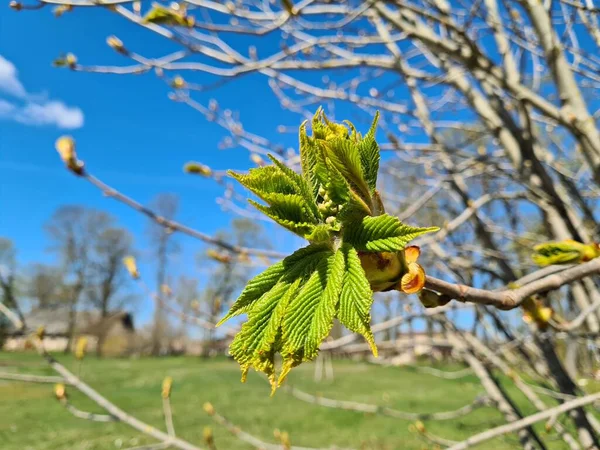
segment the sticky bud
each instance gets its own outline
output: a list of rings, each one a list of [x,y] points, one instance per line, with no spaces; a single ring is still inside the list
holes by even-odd
[[[166,399],[170,397],[173,382],[172,377],[168,376],[163,380],[162,387],[162,398]]]
[[[186,83],[184,79],[180,76],[175,76],[177,77],[174,77],[171,83],[171,87],[172,87],[175,89],[181,89],[185,87],[186,85]]]
[[[84,163],[77,159],[77,155],[75,149],[75,142],[73,138],[69,136],[62,136],[55,142],[55,147],[59,154],[61,159],[65,165],[69,170],[77,175],[84,175]]]
[[[80,337],[77,342],[76,347],[75,355],[78,360],[82,360],[85,356],[87,348],[87,344],[88,342],[87,337]]]
[[[113,35],[112,35],[108,37],[106,41],[109,47],[110,47],[114,50],[120,53],[125,53],[126,51],[123,43],[120,39]]]
[[[72,69],[75,68],[75,67],[77,63],[77,57],[72,53],[68,53],[65,58],[65,62],[68,67]]]
[[[253,163],[259,166],[263,166],[265,163],[262,157],[259,155],[255,153],[251,153],[250,158]]]
[[[53,12],[56,18],[60,17],[65,13],[70,12],[74,9],[72,5],[61,5],[54,8]]]
[[[215,411],[213,406],[210,402],[206,402],[203,406],[204,411],[211,416],[215,414]]]
[[[289,450],[291,447],[291,443],[289,435],[289,433],[285,431],[281,433],[280,437],[280,441],[282,445],[282,446],[285,450]]]
[[[64,400],[67,398],[66,389],[65,385],[61,383],[55,385],[54,391],[55,395],[58,400]]]
[[[213,173],[210,167],[196,162],[188,162],[184,167],[184,172],[192,174],[198,174],[206,177],[210,177]]]
[[[209,249],[206,253],[210,258],[222,263],[227,263],[231,262],[231,256],[224,253],[221,253],[213,249]]]
[[[418,293],[418,297],[420,301],[425,308],[431,308],[445,305],[450,301],[449,297],[427,289],[423,289]]]
[[[523,320],[527,323],[535,323],[539,329],[543,330],[546,329],[553,315],[553,311],[551,307],[544,306],[542,302],[534,298],[529,297],[523,302],[522,307],[524,311],[523,316]]]
[[[416,421],[414,425],[416,430],[420,433],[424,433],[426,432],[426,428],[423,422],[419,421]]]
[[[127,256],[123,258],[123,262],[126,268],[130,275],[133,279],[138,279],[139,277],[139,272],[137,268],[136,259],[132,256]]]
[[[210,446],[214,445],[214,436],[212,428],[208,426],[205,426],[203,430],[203,439],[206,445],[210,447]]]
[[[24,8],[23,7],[22,3],[13,0],[9,3],[9,7],[14,10],[16,11],[20,11]]]
[[[166,296],[170,296],[172,295],[172,291],[169,285],[165,284],[162,284],[161,287],[161,293]]]

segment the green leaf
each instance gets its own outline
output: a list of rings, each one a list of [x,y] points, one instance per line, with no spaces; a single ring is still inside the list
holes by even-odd
[[[262,198],[268,203],[268,207],[251,200],[249,201],[254,205],[262,206],[261,211],[267,211],[271,217],[271,215],[281,219],[301,223],[318,223],[316,219],[307,211],[306,203],[303,197],[297,194],[288,194],[273,193],[269,194],[263,194]]]
[[[312,271],[324,252],[330,252],[329,247],[321,245],[310,245],[296,251],[291,255],[273,265],[260,274],[251,279],[246,286],[225,317],[218,322],[217,326],[219,326],[227,320],[240,314],[246,313],[251,310],[258,299],[272,289],[282,278],[289,282],[293,281],[305,271]]]
[[[232,306],[227,314],[215,326],[219,326],[229,319],[233,317],[246,312],[251,309],[255,302],[264,294],[274,287],[286,270],[283,260],[273,265],[263,272],[250,280],[238,298]]]
[[[144,17],[141,23],[150,23],[164,25],[191,27],[194,25],[193,17],[186,17],[184,13],[163,6],[157,3],[153,3],[152,8]]]
[[[279,169],[296,187],[296,191],[304,200],[306,209],[309,211],[315,220],[321,217],[316,204],[316,195],[312,195],[311,189],[306,180],[302,176],[291,169],[273,156],[269,154],[268,157]]]
[[[353,224],[348,224],[344,231],[344,241],[351,244],[358,250],[383,252],[382,251],[396,252],[404,249],[407,243],[419,236],[430,232],[439,231],[438,227],[419,228],[403,224],[397,217],[385,214],[376,217],[368,216],[364,217],[360,223]]]
[[[326,185],[326,191],[332,201],[338,204],[343,204],[348,201],[349,195],[350,187],[343,175],[338,170],[329,158],[326,162],[329,179]]]
[[[321,262],[294,299],[290,302],[288,311],[282,325],[283,329],[283,345],[282,352],[284,359],[297,358],[301,356],[305,360],[312,359],[317,354],[320,343],[329,334],[341,290],[344,270],[344,254],[338,251]]]
[[[266,167],[253,168],[246,174],[237,173],[232,171],[227,173],[259,197],[264,199],[265,195],[274,193],[287,194],[296,194],[297,190],[296,185],[283,173],[276,166],[264,166]]]
[[[270,377],[274,374],[274,352],[270,352],[272,346],[275,342],[284,312],[290,299],[295,293],[300,282],[299,278],[294,283],[280,282],[257,302],[251,314],[231,343],[229,351],[231,355],[240,365],[244,374],[251,365],[258,366]],[[273,359],[269,355],[266,359],[262,356],[266,353],[273,356]]]
[[[302,204],[297,203],[299,197],[295,198],[286,198],[275,204],[271,207],[263,205],[250,199],[249,202],[256,208],[264,214],[282,226],[303,237],[312,233],[316,226],[313,220],[308,218],[304,210],[299,208],[303,208]]]
[[[346,270],[343,277],[342,287],[337,314],[337,317],[345,327],[354,332],[361,334],[369,344],[374,356],[377,356],[377,350],[372,332],[370,327],[371,317],[370,312],[373,301],[373,294],[360,261],[357,251],[348,244],[344,244],[341,249],[344,254]]]
[[[317,170],[318,158],[316,145],[314,143],[307,135],[306,130],[306,121],[301,124],[299,132],[300,157],[302,170],[304,179],[306,180],[311,189],[314,198],[317,198],[319,186],[319,181],[316,175]]]
[[[275,355],[277,351],[281,351],[286,342],[282,330],[282,322],[292,308],[290,303],[310,282],[314,275],[319,273],[319,268],[325,264],[325,268],[333,252],[329,247],[321,245],[311,245],[299,250],[275,266],[279,266],[274,270],[269,269],[250,282],[255,287],[251,293],[244,296],[245,304],[238,307],[238,310],[244,309],[248,314],[248,319],[234,339],[230,347],[230,353],[242,368],[242,379],[244,380],[248,369],[252,367],[267,374],[274,386]],[[279,265],[283,266],[283,273],[274,284],[273,281],[281,271]],[[254,299],[250,307],[247,301],[250,297]],[[265,292],[263,288],[268,285],[272,287]],[[237,304],[241,303],[239,298]]]
[[[370,202],[370,190],[363,176],[363,171],[359,153],[356,145],[351,140],[336,138],[328,142],[328,150],[327,155],[336,169],[343,175],[350,184],[369,205]]]
[[[377,124],[379,117],[379,113],[377,112],[369,131],[362,141],[358,143],[357,148],[360,156],[360,160],[363,168],[365,178],[369,187],[372,191],[376,189],[376,183],[378,174],[380,158],[380,149],[375,139],[375,135]]]
[[[543,243],[535,246],[532,258],[535,263],[541,266],[545,266],[555,264],[564,264],[585,262],[600,256],[600,248],[595,244],[586,244],[572,240],[563,240]]]

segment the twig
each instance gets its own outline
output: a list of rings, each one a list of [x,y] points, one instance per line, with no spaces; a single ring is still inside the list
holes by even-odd
[[[530,426],[536,423],[553,417],[557,415],[565,413],[573,409],[579,408],[592,403],[600,399],[600,393],[589,395],[566,402],[558,406],[526,417],[520,420],[491,429],[473,436],[449,448],[448,450],[463,450],[491,439],[495,437],[514,432]]]
[[[428,276],[425,285],[429,289],[439,292],[451,298],[463,302],[491,305],[504,310],[509,310],[518,307],[524,300],[532,295],[557,289],[568,284],[594,274],[600,273],[600,257],[587,262],[537,280],[519,288],[511,290],[493,291],[475,288],[463,285],[450,283],[433,277]]]
[[[488,405],[488,398],[483,395],[479,395],[470,403],[456,410],[432,413],[414,413],[396,410],[388,407],[351,401],[336,400],[310,394],[288,385],[284,390],[292,395],[296,398],[306,402],[326,407],[368,413],[383,415],[403,420],[452,420],[466,415],[479,408]]]
[[[4,372],[0,372],[0,379],[16,381],[30,382],[37,383],[50,383],[54,384],[59,383],[64,383],[67,381],[63,378],[54,376],[43,376],[24,374],[8,373]]]
[[[258,449],[265,450],[318,450],[316,449],[307,447],[289,446],[267,443],[252,435],[242,430],[223,416],[216,412],[212,404],[209,403],[205,403],[204,410],[208,415],[212,417],[215,422],[225,427],[228,431],[239,439],[253,446]],[[329,450],[343,450],[337,447],[328,447]]]
[[[170,436],[175,436],[175,431],[173,421],[172,411],[170,401],[170,397],[163,397],[162,400],[163,410],[167,431]]]
[[[94,176],[86,172],[83,177],[92,184],[102,191],[105,196],[113,198],[145,215],[158,224],[172,231],[178,231],[207,243],[215,245],[235,253],[244,253],[250,255],[256,255],[265,256],[273,258],[284,258],[286,255],[280,252],[268,250],[251,248],[230,244],[217,238],[211,236],[175,221],[166,218],[160,215],[138,202],[106,184]]]
[[[81,419],[93,421],[98,422],[112,422],[119,421],[119,419],[111,415],[98,414],[80,410],[74,406],[65,399],[61,400],[61,402],[70,413],[74,416]]]

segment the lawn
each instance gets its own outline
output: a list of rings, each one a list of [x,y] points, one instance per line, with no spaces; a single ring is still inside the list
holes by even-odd
[[[216,446],[220,449],[252,449],[216,424],[202,409],[204,402],[210,401],[217,411],[244,430],[266,441],[273,442],[273,429],[289,431],[293,445],[312,447],[348,447],[358,449],[423,449],[435,446],[408,429],[411,422],[377,415],[327,408],[306,403],[281,390],[270,398],[268,384],[256,373],[251,373],[246,384],[241,384],[238,366],[225,358],[208,360],[186,357],[152,359],[87,359],[82,366],[81,375],[84,380],[121,408],[153,426],[164,429],[160,396],[162,380],[167,374],[174,379],[172,398],[175,426],[178,436],[202,446],[203,427],[210,425],[214,431]],[[0,450],[111,449],[126,448],[154,442],[126,425],[118,423],[97,423],[75,418],[54,398],[52,385],[0,381]],[[453,380],[445,380],[419,372],[412,368],[383,367],[359,362],[335,361],[335,381],[317,383],[313,381],[314,365],[306,364],[292,371],[287,383],[307,392],[337,399],[371,403],[411,412],[432,412],[456,409],[472,401],[483,390],[474,376]],[[495,409],[486,407],[451,421],[426,422],[427,430],[444,438],[458,440],[503,423],[502,417]],[[0,371],[54,375],[43,363],[37,355],[0,353]],[[102,414],[101,409],[71,388],[69,394],[70,401],[80,409]],[[516,437],[509,437],[487,442],[478,448],[499,450],[518,448]],[[78,363],[69,357],[60,357],[61,362],[76,372]],[[557,449],[566,448],[557,440],[548,448]],[[532,407],[524,408],[526,415],[534,412]],[[524,404],[523,398],[516,395],[517,403]],[[542,423],[536,428],[544,434]]]

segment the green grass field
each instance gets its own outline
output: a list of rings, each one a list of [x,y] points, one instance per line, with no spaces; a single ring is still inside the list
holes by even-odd
[[[270,398],[268,384],[255,373],[251,373],[246,384],[240,383],[240,373],[236,364],[223,358],[210,360],[183,358],[173,358],[129,360],[88,358],[83,365],[81,375],[84,380],[121,408],[154,426],[164,429],[160,396],[162,380],[168,374],[174,379],[172,399],[175,426],[178,436],[202,446],[203,428],[208,425],[213,427],[217,449],[251,449],[249,445],[241,442],[213,421],[202,409],[203,402],[210,401],[218,412],[246,431],[266,441],[273,442],[273,429],[289,431],[293,445],[312,447],[340,446],[361,449],[412,449],[435,448],[432,444],[408,430],[411,422],[370,414],[327,408],[306,403],[281,390]],[[53,385],[0,381],[0,450],[111,449],[125,448],[155,442],[125,425],[118,423],[97,423],[75,418],[53,397]],[[288,383],[307,392],[332,398],[372,403],[410,412],[432,412],[456,409],[472,401],[482,390],[475,377],[469,376],[456,380],[443,380],[417,371],[413,368],[383,367],[347,361],[336,361],[334,382],[313,382],[313,365],[307,364],[292,371]],[[501,416],[494,408],[481,408],[462,418],[450,421],[426,422],[428,431],[445,438],[459,440],[504,422]],[[0,371],[54,375],[37,355],[0,353]],[[100,413],[104,412],[82,395],[71,389],[68,394],[72,404],[81,409]],[[478,448],[499,450],[519,448],[515,436],[487,442]],[[71,357],[59,358],[66,366],[76,371],[77,364]],[[552,449],[565,448],[560,440],[550,444]],[[526,415],[535,412],[532,407],[524,408]],[[525,404],[523,397],[516,396],[518,404]],[[543,434],[543,423],[536,428]],[[548,405],[555,404],[546,397]],[[506,381],[509,392],[514,392]]]

